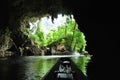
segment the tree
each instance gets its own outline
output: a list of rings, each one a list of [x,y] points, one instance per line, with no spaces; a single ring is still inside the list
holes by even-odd
[[[62,25],[57,28],[59,29],[54,29],[50,30],[48,34],[44,34],[46,33],[42,30],[41,26],[41,22],[38,22],[40,23],[36,26],[38,27],[36,33],[34,34],[29,34],[29,38],[30,38],[36,42],[39,46],[46,46],[51,44],[55,42],[61,43],[71,48],[71,50],[80,51],[85,51],[86,42],[85,37],[83,33],[84,32],[81,32],[78,28],[78,26],[76,22],[74,22],[76,21],[72,19],[72,21],[69,17],[65,17],[67,18],[66,20],[66,24],[62,24]]]

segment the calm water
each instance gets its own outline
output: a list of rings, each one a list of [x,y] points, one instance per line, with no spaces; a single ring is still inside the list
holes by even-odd
[[[80,70],[84,73],[84,75],[88,76],[87,75],[87,71],[86,73],[87,69],[87,65],[90,61],[91,60],[91,56],[89,55],[90,56],[86,56],[74,57],[72,59]]]
[[[47,56],[49,57],[45,56],[27,56],[25,57],[6,58],[0,58],[0,80],[41,80],[41,79],[50,69],[57,61],[60,57],[58,56]],[[89,61],[87,60],[89,59],[83,56],[81,57],[76,57],[72,58],[78,67],[85,73],[85,67],[87,62],[85,61]]]

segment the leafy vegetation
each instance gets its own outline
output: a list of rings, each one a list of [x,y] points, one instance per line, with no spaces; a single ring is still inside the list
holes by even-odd
[[[11,34],[11,29],[10,31],[9,27],[6,27],[5,32],[7,34]]]
[[[79,51],[80,52],[85,51],[86,42],[85,37],[83,32],[81,32],[78,28],[78,24],[74,21],[76,20],[72,19],[68,16],[66,16],[66,23],[59,26],[58,27],[57,29],[52,29],[47,33],[49,34],[46,34],[42,27],[41,22],[41,20],[39,20],[38,24],[37,22],[37,27],[36,27],[37,29],[35,33],[33,34],[30,33],[30,28],[29,30],[29,34],[28,34],[29,38],[36,42],[37,43],[39,47],[44,46],[45,46],[49,45],[55,42],[60,43],[62,43],[71,48],[71,50],[75,51]],[[29,29],[23,29],[25,30],[23,31],[28,33],[28,30]]]

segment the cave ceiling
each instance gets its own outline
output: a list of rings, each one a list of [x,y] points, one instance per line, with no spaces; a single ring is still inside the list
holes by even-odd
[[[26,16],[31,18],[32,17],[40,17],[44,15],[44,14],[48,14],[52,16],[54,18],[56,18],[59,13],[68,15],[73,14],[75,19],[78,24],[86,24],[86,18],[88,17],[86,17],[88,9],[88,1],[86,0],[82,1],[84,0],[77,1],[79,0],[7,0],[8,2],[3,4],[2,8],[6,10],[7,12],[8,13],[3,12],[2,15],[3,15],[3,19],[7,19],[3,21],[5,25],[3,26],[18,27],[19,27],[20,23],[20,21],[26,17]],[[8,8],[5,8],[6,7]]]

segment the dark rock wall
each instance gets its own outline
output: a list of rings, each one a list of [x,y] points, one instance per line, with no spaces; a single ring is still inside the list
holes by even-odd
[[[118,4],[116,4],[113,2],[108,1],[108,2],[103,1],[99,2],[98,1],[78,0],[8,0],[8,3],[5,2],[5,0],[4,0],[0,2],[0,29],[2,29],[6,27],[7,26],[11,27],[11,28],[15,34],[16,29],[20,30],[19,29],[21,16],[26,15],[31,16],[29,15],[35,16],[39,16],[38,15],[43,13],[44,14],[49,13],[55,17],[57,13],[61,12],[65,14],[67,14],[72,13],[74,16],[79,26],[79,29],[84,32],[87,42],[87,49],[90,54],[93,54],[92,61],[89,66],[88,69],[88,77],[90,77],[90,80],[106,80],[104,79],[108,80],[109,77],[114,78],[113,80],[118,79],[112,74],[116,73],[115,71],[119,68],[112,65],[117,65],[119,62],[118,50],[119,34],[118,36],[119,28],[118,30],[119,24],[119,18],[120,18],[119,14]],[[112,69],[108,69],[109,66]],[[109,76],[107,75],[108,73],[109,75]]]

